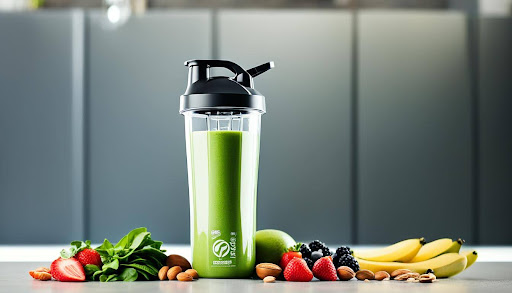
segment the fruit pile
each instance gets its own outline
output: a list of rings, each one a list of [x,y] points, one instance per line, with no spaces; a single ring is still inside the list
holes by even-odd
[[[146,228],[138,228],[131,231],[114,245],[105,239],[102,245],[94,249],[90,245],[90,241],[72,241],[70,249],[61,251],[61,257],[53,261],[49,269],[42,267],[28,273],[35,279],[45,281],[53,279],[64,282],[97,281],[105,282],[116,281],[127,281],[164,279],[186,281],[191,281],[198,278],[197,273],[186,259],[178,255],[167,256],[161,248],[162,242],[151,239],[151,235]]]
[[[290,242],[291,237],[282,231],[272,230],[263,230],[256,233],[257,259],[259,263],[256,267],[256,274],[266,282],[274,282],[282,274],[286,281],[305,282],[311,281],[314,277],[323,281],[334,281],[338,280],[347,281],[355,278],[362,281],[377,280],[381,281],[393,279],[399,281],[430,283],[439,278],[451,277],[470,267],[477,259],[476,251],[459,252],[464,241],[460,239],[455,240],[444,238],[426,244],[423,238],[405,240],[384,248],[364,251],[352,251],[348,246],[340,246],[333,252],[322,242],[318,240],[313,241],[308,244],[298,243],[286,248],[279,261],[275,261],[275,254],[267,250],[278,248],[275,243],[282,245]],[[270,247],[267,243],[273,243]]]

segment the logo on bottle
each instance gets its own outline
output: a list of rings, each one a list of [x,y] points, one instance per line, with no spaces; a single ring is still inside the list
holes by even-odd
[[[223,240],[219,239],[220,240],[215,241],[213,245],[213,251],[214,255],[220,258],[224,257],[229,254],[230,248],[230,244],[227,242]]]

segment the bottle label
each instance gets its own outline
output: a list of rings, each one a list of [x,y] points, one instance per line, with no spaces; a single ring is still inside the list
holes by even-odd
[[[220,230],[212,230],[211,233],[212,246],[212,250],[214,257],[212,261],[212,266],[219,267],[236,267],[236,232],[230,232],[228,237],[222,237],[222,234]]]

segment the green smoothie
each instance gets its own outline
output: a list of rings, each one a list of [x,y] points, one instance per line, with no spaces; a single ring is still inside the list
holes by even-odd
[[[259,149],[259,136],[256,132],[238,131],[196,131],[191,133],[189,158],[191,167],[190,174],[191,204],[193,212],[191,218],[194,236],[192,234],[193,266],[201,277],[220,278],[238,278],[247,277],[252,274],[255,263],[255,245],[256,201]]]

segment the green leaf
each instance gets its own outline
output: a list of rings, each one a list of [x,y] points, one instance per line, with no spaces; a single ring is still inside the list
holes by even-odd
[[[151,259],[155,266],[159,267],[160,268],[164,266],[165,264],[165,259],[162,261],[158,259],[151,255],[149,255],[150,260]]]
[[[146,272],[142,270],[138,270],[137,268],[137,272],[141,275],[147,280],[151,280],[152,279],[150,274],[149,274]]]
[[[119,276],[118,279],[127,282],[129,282],[137,280],[138,276],[137,270],[133,268],[125,268]]]
[[[145,246],[148,246],[156,249],[160,249],[163,244],[163,242],[159,241],[155,241],[150,238],[145,242]]]
[[[86,274],[86,276],[91,276],[96,272],[101,270],[98,266],[91,264],[87,264],[84,268],[84,270]]]
[[[151,235],[151,233],[147,232],[142,232],[144,233],[140,233],[133,238],[131,245],[130,243],[129,249],[136,249],[140,247],[144,244],[145,240],[149,238]]]
[[[100,254],[101,258],[102,256],[102,261],[105,262],[109,262],[112,257],[114,254],[113,245],[107,240],[109,239],[105,239],[102,245],[94,249]]]
[[[146,272],[151,275],[156,276],[158,275],[158,270],[156,270],[156,268],[150,266],[138,264],[123,264],[120,266],[128,267],[132,267]]]
[[[105,282],[113,281],[117,281],[119,277],[118,276],[117,274],[111,274],[113,275],[109,275]]]
[[[143,227],[134,229],[131,231],[120,240],[119,241],[115,246],[116,248],[119,247],[126,248],[130,247],[132,243],[134,238],[139,234],[142,233],[147,232],[147,228]]]
[[[106,282],[108,278],[108,275],[102,274],[99,278],[100,282]]]
[[[110,269],[117,270],[119,267],[119,260],[117,259],[115,259],[111,262],[107,263],[102,266],[102,270],[104,270],[104,271],[108,269]]]
[[[103,272],[102,270],[99,270],[93,273],[92,280],[98,280],[98,279]]]
[[[167,257],[162,251],[151,247],[145,247],[145,248],[138,250],[135,253],[134,251],[134,255],[139,257],[146,258],[149,256],[152,256],[157,259],[161,262],[164,263]]]
[[[95,249],[95,250],[99,251],[97,250],[105,250],[105,251],[110,248],[113,248],[114,247],[108,239],[104,239],[104,240],[103,244]]]
[[[71,248],[70,248],[67,250],[63,249],[60,253],[61,257],[66,259],[69,258],[73,257],[75,255],[79,252],[83,250],[83,249],[90,248],[90,241],[83,242],[81,241],[72,241],[71,244]]]

